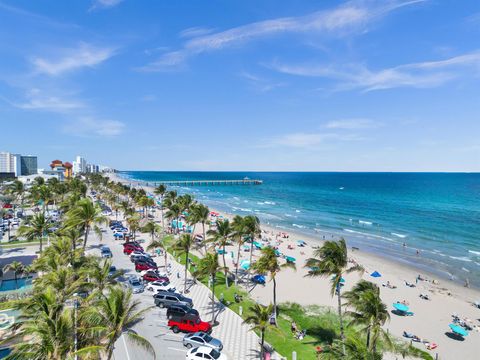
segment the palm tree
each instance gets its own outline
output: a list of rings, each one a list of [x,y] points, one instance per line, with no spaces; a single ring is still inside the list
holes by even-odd
[[[114,274],[110,273],[110,269],[112,265],[112,260],[106,259],[101,264],[97,261],[92,261],[90,265],[84,269],[85,274],[88,275],[89,282],[91,287],[96,291],[101,294],[108,285],[113,285],[117,283],[116,279],[122,275],[124,271],[116,271]]]
[[[37,186],[33,186],[31,190],[31,194],[33,199],[36,201],[41,201],[42,203],[42,212],[45,213],[46,208],[48,211],[48,206],[49,202],[53,199],[53,195],[50,187],[46,185],[39,185]]]
[[[256,237],[262,236],[261,235],[260,221],[258,217],[252,215],[248,215],[244,217],[243,221],[245,230],[245,234],[248,236],[250,241],[251,241],[250,258],[250,264],[252,264],[252,260],[254,245],[253,243]]]
[[[196,270],[194,274],[195,277],[207,277],[208,275],[211,290],[211,294],[212,318],[211,323],[213,324],[215,320],[215,288],[216,276],[218,272],[221,268],[218,263],[218,253],[207,253],[199,262]]]
[[[198,204],[194,207],[194,211],[196,220],[202,224],[202,228],[203,238],[205,249],[204,248],[206,254],[207,251],[206,246],[206,232],[205,225],[209,220],[210,211],[208,207],[206,205],[202,204]]]
[[[184,292],[187,292],[187,277],[189,261],[189,256],[190,250],[193,244],[194,243],[193,238],[190,234],[182,234],[178,240],[174,243],[173,248],[180,251],[180,254],[185,254],[185,264],[184,285]]]
[[[228,269],[226,265],[225,254],[225,248],[233,231],[231,227],[228,219],[222,221],[218,220],[216,222],[216,229],[210,230],[206,233],[212,237],[208,241],[213,243],[218,246],[222,247],[222,255],[224,272],[226,288],[229,286],[228,281]]]
[[[261,336],[261,342],[260,359],[264,359],[264,350],[265,334],[268,329],[272,327],[270,323],[270,319],[273,309],[273,305],[264,306],[257,303],[250,307],[249,308],[250,314],[245,318],[244,323],[252,325],[252,330],[260,332]]]
[[[8,187],[9,192],[13,194],[16,198],[17,201],[20,200],[20,204],[23,211],[24,197],[25,192],[25,187],[23,183],[22,182],[18,180],[14,180]]]
[[[43,246],[43,239],[45,235],[48,235],[51,224],[49,220],[43,212],[35,214],[31,220],[28,225],[22,225],[18,230],[18,235],[24,237],[29,241],[32,241],[36,239],[40,239],[40,246],[39,250],[42,254]]]
[[[54,289],[50,288],[46,288],[43,292],[35,292],[26,301],[17,302],[15,308],[21,312],[17,322],[12,327],[12,335],[7,339],[13,342],[12,349],[12,353],[7,355],[5,359],[12,360],[24,359],[27,360],[44,359],[49,360],[61,360],[69,358],[73,355],[73,328],[71,311],[64,309],[64,304],[59,302]],[[100,347],[96,346],[97,352]]]
[[[109,288],[108,293],[100,297],[94,306],[87,308],[84,313],[80,315],[81,319],[87,323],[90,324],[100,331],[105,342],[106,355],[108,360],[112,359],[114,345],[121,336],[124,335],[133,342],[149,352],[155,357],[155,352],[153,347],[149,341],[132,330],[132,327],[137,323],[142,320],[144,315],[150,308],[140,309],[140,302],[137,300],[133,301],[131,291],[125,291],[117,286]]]
[[[238,271],[240,258],[241,246],[244,244],[246,232],[244,220],[244,218],[239,215],[236,215],[233,219],[232,223],[233,235],[238,245],[237,253],[237,257],[235,265],[235,284],[239,283],[238,282]]]
[[[14,273],[15,284],[15,288],[18,289],[18,282],[17,284],[18,279],[18,275],[23,273],[24,271],[24,266],[21,262],[17,261],[13,261],[13,262],[4,266],[3,271],[5,272],[9,271],[13,271]]]
[[[163,203],[164,196],[166,192],[166,186],[162,184],[160,184],[156,189],[155,187],[154,194],[160,196],[161,215],[162,227],[163,228],[165,228],[164,224]]]
[[[154,222],[152,221],[150,221],[146,223],[141,229],[142,232],[149,233],[151,237],[151,242],[155,241],[154,240],[155,233],[156,233],[160,230],[160,226]]]
[[[387,345],[391,345],[392,341],[388,333],[384,331],[382,327],[390,318],[387,307],[382,301],[380,297],[380,290],[378,286],[365,280],[361,280],[349,291],[344,293],[343,297],[347,299],[346,306],[354,309],[356,311],[350,311],[346,313],[352,318],[351,325],[364,325],[365,327],[361,329],[362,332],[366,331],[367,335],[366,344],[367,349],[375,354],[377,346],[377,340],[381,337]]]
[[[167,269],[167,246],[165,240],[166,237],[164,237],[160,240],[155,240],[150,243],[147,247],[147,251],[154,250],[158,248],[164,249],[163,250],[164,253],[165,269]]]
[[[182,213],[182,209],[177,203],[173,203],[169,208],[165,215],[169,221],[173,224],[173,220],[176,220],[176,224],[174,232],[176,234],[178,234],[179,228],[179,219]]]
[[[278,258],[274,249],[270,247],[265,247],[262,251],[262,255],[253,267],[257,271],[262,274],[269,273],[270,277],[273,282],[273,300],[274,318],[276,324],[277,312],[276,287],[276,275],[280,272],[282,268],[288,268],[296,269],[295,264],[290,262],[287,262],[283,264],[279,264]]]
[[[309,273],[305,276],[314,277],[331,277],[331,293],[333,297],[335,293],[337,294],[338,308],[338,312],[340,324],[340,331],[342,343],[345,339],[344,328],[342,313],[341,292],[341,281],[344,273],[349,273],[355,271],[363,271],[362,267],[358,265],[349,267],[347,248],[345,240],[343,238],[338,241],[326,241],[321,248],[316,249],[313,253],[313,258],[307,259],[305,266],[310,268]]]
[[[97,234],[101,235],[101,231],[98,225],[102,224],[106,224],[108,221],[106,217],[102,215],[102,210],[99,206],[94,204],[90,199],[83,199],[78,201],[77,205],[67,213],[67,218],[66,223],[67,227],[79,227],[83,229],[84,233],[84,238],[83,249],[85,250],[90,230],[93,229]]]
[[[133,240],[135,240],[136,236],[136,231],[139,230],[140,226],[140,219],[138,215],[136,214],[127,218],[127,223],[133,236]]]

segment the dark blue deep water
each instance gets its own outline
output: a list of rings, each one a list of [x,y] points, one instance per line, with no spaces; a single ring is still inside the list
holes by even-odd
[[[256,214],[263,222],[283,229],[292,230],[319,237],[344,236],[351,246],[356,246],[364,250],[376,253],[462,281],[467,277],[473,285],[480,286],[480,174],[440,173],[331,173],[231,172],[158,172],[124,171],[119,174],[125,178],[149,182],[169,180],[241,179],[245,177],[264,180],[263,186],[215,186],[175,187],[179,192],[190,192],[200,201],[216,209],[236,214]],[[420,256],[415,255],[418,248]]]

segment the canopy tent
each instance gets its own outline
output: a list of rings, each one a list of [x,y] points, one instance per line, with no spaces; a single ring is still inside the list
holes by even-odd
[[[398,303],[394,303],[393,306],[395,309],[401,312],[405,312],[405,313],[409,311],[409,307],[406,305],[402,303],[396,302]]]
[[[294,257],[286,256],[285,258],[288,263],[295,263],[296,259]]]
[[[249,270],[250,266],[250,262],[247,260],[243,260],[240,265],[240,267],[244,270]]]
[[[371,273],[370,276],[377,278],[383,276],[377,271],[375,271]]]
[[[464,328],[459,325],[455,324],[449,324],[449,326],[453,333],[454,333],[461,336],[467,336],[468,334],[468,333]]]

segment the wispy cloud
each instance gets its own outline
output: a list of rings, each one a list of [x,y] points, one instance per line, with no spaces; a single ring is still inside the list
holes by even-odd
[[[98,119],[91,117],[81,117],[76,120],[71,120],[65,125],[63,130],[70,135],[77,136],[90,136],[111,137],[115,137],[120,135],[124,132],[125,128],[125,123],[115,120],[108,120]]]
[[[282,87],[286,85],[286,83],[284,82],[273,81],[260,77],[249,72],[243,71],[245,72],[240,73],[239,76],[245,79],[257,90],[261,92],[267,92],[277,88]]]
[[[256,22],[215,33],[197,36],[186,41],[180,49],[166,53],[156,61],[149,64],[141,69],[148,71],[165,71],[169,67],[176,66],[190,57],[201,53],[218,50],[268,36],[289,33],[310,33],[330,35],[340,35],[353,32],[366,25],[373,20],[384,16],[398,8],[426,1],[427,0],[413,0],[409,1],[395,0],[353,0],[335,8],[297,17],[286,17]]]
[[[35,72],[52,76],[56,76],[68,72],[80,69],[86,67],[93,67],[107,60],[115,54],[115,50],[113,48],[105,47],[96,47],[86,43],[81,43],[76,48],[60,49],[56,51],[59,54],[53,59],[48,59],[41,57],[33,57],[30,62],[34,65]]]
[[[427,88],[437,87],[455,79],[463,77],[468,77],[472,75],[471,69],[478,71],[480,70],[480,51],[476,51],[442,60],[413,63],[401,65],[394,67],[377,70],[370,70],[366,66],[359,64],[331,65],[333,64],[321,65],[304,64],[298,65],[293,65],[274,63],[268,67],[279,72],[292,75],[325,78],[331,79],[336,81],[335,90],[346,90],[359,89],[363,91],[368,91],[388,89],[402,87]]]
[[[185,29],[179,33],[179,37],[184,38],[190,38],[202,36],[212,33],[214,29],[203,27],[193,27]]]
[[[332,141],[339,142],[356,141],[363,140],[363,137],[356,134],[343,134],[331,133],[311,132],[307,133],[303,132],[297,132],[273,137],[264,141],[260,147],[287,147],[307,149],[314,149],[332,142]]]
[[[94,0],[89,10],[89,11],[93,11],[93,10],[110,8],[114,7],[120,4],[124,0]]]
[[[65,95],[61,96],[55,95],[50,94],[37,88],[34,88],[27,92],[25,101],[16,103],[17,102],[7,101],[13,106],[21,109],[28,110],[37,110],[54,112],[59,113],[64,113],[69,112],[75,109],[83,108],[84,104],[78,100],[74,100],[66,98]]]
[[[348,119],[336,120],[330,121],[325,124],[325,127],[329,129],[338,129],[353,130],[362,129],[375,128],[381,125],[377,122],[369,119],[355,118],[357,119]]]

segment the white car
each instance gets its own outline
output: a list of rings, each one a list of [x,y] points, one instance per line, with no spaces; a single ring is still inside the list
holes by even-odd
[[[209,347],[201,346],[203,347],[194,348],[188,351],[186,356],[186,360],[197,360],[201,359],[214,360],[228,360],[227,356]]]
[[[155,291],[153,292],[164,291],[168,291],[175,292],[176,288],[171,285],[170,282],[164,281],[154,281],[145,286],[148,291]]]

